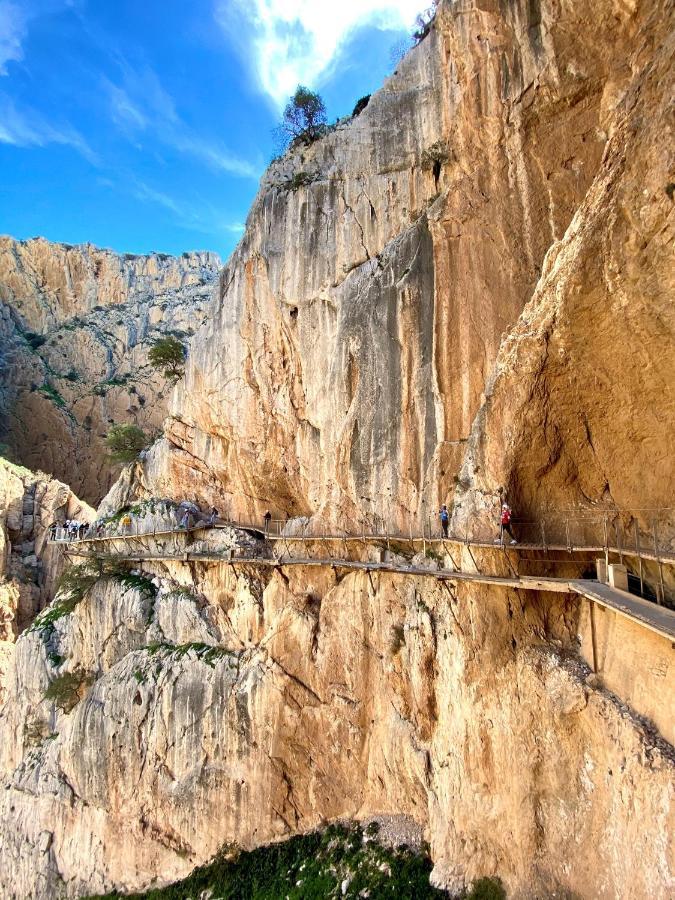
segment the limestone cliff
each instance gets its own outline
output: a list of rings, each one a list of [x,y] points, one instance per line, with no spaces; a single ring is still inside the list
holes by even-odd
[[[578,223],[586,196],[603,191],[612,158],[649,143],[649,114],[632,116],[635,138],[623,123],[644,82],[650,110],[660,108],[667,94],[669,4],[660,1],[585,3],[477,1],[442,5],[430,35],[405,60],[359,116],[310,147],[299,148],[269,169],[249,216],[245,237],[221,274],[219,298],[195,341],[186,378],[176,393],[165,435],[145,473],[148,492],[175,495],[189,484],[196,498],[229,504],[231,512],[309,515],[350,525],[383,517],[405,526],[414,517],[417,526],[453,492],[471,429],[505,334],[515,325],[539,282],[547,251]],[[659,217],[671,202],[658,160],[642,215]],[[666,252],[659,261],[633,255],[633,283],[654,284],[647,267],[663,267]],[[606,264],[619,249],[610,239],[611,219],[592,227]],[[636,195],[642,191],[641,164],[617,171],[617,204],[622,181]],[[635,417],[652,402],[641,384],[623,381]],[[631,307],[631,328],[649,335],[650,302]],[[591,307],[583,308],[574,325],[581,335],[596,330]],[[648,447],[637,443],[632,463],[635,470],[648,468]],[[601,380],[595,380],[597,406],[606,406]],[[592,499],[603,497],[604,481],[587,492]],[[672,346],[672,331],[663,323],[663,341]],[[510,484],[519,499],[532,488]],[[649,79],[653,66],[661,66],[663,77]]]
[[[456,490],[455,523],[467,529],[486,520],[499,485],[526,514],[570,504],[674,505],[658,491],[672,491],[673,323],[668,297],[672,243],[671,113],[673,4],[664,0],[469,0],[442,4],[431,32],[355,119],[271,165],[251,211],[243,240],[221,274],[219,289],[191,343],[186,376],[175,392],[163,437],[115,486],[108,509],[139,498],[191,498],[230,513],[302,515],[357,531],[361,522],[420,523]],[[9,896],[57,897],[172,881],[231,841],[249,847],[343,817],[404,813],[420,824],[431,844],[435,881],[455,889],[478,875],[499,875],[515,897],[664,898],[674,893],[673,822],[672,646],[651,632],[605,628],[620,696],[590,673],[579,652],[591,640],[579,598],[464,583],[452,587],[422,576],[342,572],[339,568],[154,561],[139,570],[100,562],[19,636],[0,722],[0,885]],[[459,566],[507,566],[499,548],[463,554]],[[637,709],[640,692],[649,693],[648,723]]]
[[[158,337],[169,332],[186,340],[203,321],[205,309],[220,262],[214,253],[187,253],[177,258],[155,253],[149,256],[120,255],[88,245],[74,247],[38,239],[21,242],[0,236],[0,335],[3,349],[0,358],[1,442],[7,443],[15,458],[31,468],[47,471],[69,483],[78,494],[95,503],[107,492],[115,473],[107,461],[102,441],[111,423],[134,422],[151,434],[159,429],[166,413],[171,387],[147,365],[147,348]]]
[[[178,562],[146,566],[143,575],[104,574],[70,614],[56,602],[18,641],[10,698],[0,720],[5,787],[0,796],[0,882],[5,897],[72,897],[116,886],[125,890],[173,880],[211,857],[226,840],[247,847],[302,831],[336,818],[406,813],[421,825],[431,844],[435,881],[455,888],[476,876],[498,874],[516,897],[564,896],[666,898],[672,891],[672,802],[674,751],[624,705],[592,680],[575,653],[578,606],[562,595],[523,600],[516,592],[464,584],[453,589],[426,578],[354,573],[339,577],[329,568],[296,567],[278,570]]]
[[[479,531],[493,510],[495,486],[504,486],[524,519],[548,507],[608,505],[633,511],[632,517],[651,540],[653,521],[658,518],[662,546],[669,537],[675,548],[675,466],[671,445],[675,416],[675,378],[672,364],[675,341],[675,270],[672,264],[675,239],[672,77],[674,65],[675,31],[657,28],[668,20],[657,3],[652,12],[653,31],[644,32],[635,56],[628,59],[634,76],[622,92],[599,170],[565,235],[549,249],[534,296],[501,347],[484,404],[475,420],[456,498],[455,525],[464,534]]]
[[[80,501],[67,486],[41,473],[36,474],[0,458],[0,704],[4,698],[5,675],[17,636],[54,595],[54,586],[62,567],[61,553],[47,543],[49,526],[54,522],[63,523],[66,518],[77,518],[81,521],[93,521],[95,511]]]

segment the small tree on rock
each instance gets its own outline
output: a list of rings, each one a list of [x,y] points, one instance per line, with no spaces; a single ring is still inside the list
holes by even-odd
[[[173,336],[166,336],[155,341],[149,352],[149,363],[156,369],[162,372],[165,377],[176,382],[184,374],[185,349],[182,343]]]
[[[429,33],[433,24],[438,8],[439,0],[433,0],[432,5],[425,10],[416,17],[414,30],[412,36],[412,40],[415,45],[420,43]]]
[[[285,108],[280,129],[288,142],[298,141],[309,144],[318,139],[325,131],[327,119],[325,106],[321,96],[300,84]]]
[[[110,452],[109,456],[111,461],[117,463],[127,463],[136,460],[141,452],[148,446],[148,438],[140,428],[131,424],[121,424],[112,426],[107,435],[105,443]]]

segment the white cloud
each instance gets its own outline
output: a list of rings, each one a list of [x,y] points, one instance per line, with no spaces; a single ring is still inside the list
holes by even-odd
[[[261,166],[237,157],[221,145],[199,135],[183,122],[177,114],[173,100],[163,87],[155,73],[150,68],[134,69],[124,60],[118,59],[122,73],[121,85],[117,85],[105,78],[103,84],[108,94],[113,121],[128,134],[151,131],[153,139],[204,162],[213,168],[236,176],[256,179],[260,176]]]
[[[340,0],[328,3],[315,0],[216,0],[215,15],[220,26],[231,38],[241,42],[241,20],[250,25],[250,36],[245,43],[253,45],[256,74],[262,88],[281,108],[298,84],[313,86],[329,69],[339,55],[349,34],[359,27],[368,24],[382,30],[410,30],[416,15],[430,3],[423,0]]]
[[[27,21],[28,17],[26,11],[10,0],[0,0],[0,75],[7,75],[7,63],[11,61],[20,61],[23,57],[23,50],[22,46],[27,30]]]
[[[67,125],[54,125],[48,122],[34,110],[26,109],[21,111],[16,108],[11,98],[0,92],[0,142],[21,147],[43,147],[49,144],[60,144],[72,147],[93,164],[98,164],[97,157],[82,136],[74,129]]]
[[[41,16],[77,6],[79,0],[17,0],[0,0],[0,76],[8,75],[7,62],[21,62],[24,58],[23,45],[28,32],[29,22]]]

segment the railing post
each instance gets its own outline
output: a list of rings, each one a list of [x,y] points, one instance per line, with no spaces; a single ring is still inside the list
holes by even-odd
[[[608,522],[606,514],[603,519],[604,540],[605,563],[607,571],[609,566],[609,557],[608,534]]]
[[[593,600],[589,600],[590,612],[590,617],[591,635],[592,645],[593,667],[594,672],[597,673],[598,669],[597,656],[597,643],[595,621],[595,604]]]
[[[623,564],[623,557],[621,544],[620,537],[618,518],[615,522],[615,531],[618,553],[619,551],[620,563]]]
[[[542,519],[540,523],[541,532],[542,540],[542,545],[545,553],[549,552],[547,550],[546,537],[544,520]]]
[[[634,520],[635,542],[636,554],[637,554],[639,566],[640,592],[641,596],[644,596],[643,571],[643,567],[640,548],[638,524],[637,519]]]
[[[660,597],[657,592],[657,604],[662,605],[665,598],[662,564],[659,558],[657,534],[657,521],[654,517],[653,527],[654,545],[654,552],[659,571],[660,591]]]
[[[569,521],[569,517],[567,517],[566,520],[566,537],[567,549],[569,553],[571,553],[570,532]]]

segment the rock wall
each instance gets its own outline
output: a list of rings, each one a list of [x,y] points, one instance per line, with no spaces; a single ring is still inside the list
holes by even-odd
[[[383,517],[405,528],[413,517],[417,527],[453,492],[470,434],[505,334],[515,325],[540,280],[547,251],[578,223],[586,196],[603,190],[610,146],[629,152],[628,136],[620,123],[657,56],[665,62],[663,38],[673,11],[663,1],[580,3],[475,0],[459,4],[442,3],[434,28],[356,118],[312,146],[299,148],[270,167],[248,219],[246,235],[221,275],[219,301],[195,339],[186,378],[175,395],[163,442],[156,447],[139,490],[166,496],[183,492],[241,514],[307,515],[340,522],[350,529]],[[590,354],[582,373],[599,408],[610,405]],[[631,328],[651,334],[646,304],[631,306]],[[639,156],[624,177],[636,195],[642,189]],[[574,321],[580,336],[597,327],[590,307]],[[669,201],[662,186],[643,203],[647,215]],[[633,410],[649,402],[639,382],[628,384]],[[649,101],[653,109],[669,85],[662,77]],[[646,119],[636,122],[643,151],[649,140]],[[644,468],[646,462],[639,444],[632,469]],[[607,220],[588,225],[599,235]]]
[[[549,248],[534,296],[502,345],[484,404],[475,420],[456,496],[454,526],[470,534],[480,529],[492,511],[495,487],[502,485],[525,520],[548,508],[615,507],[633,512],[622,523],[633,546],[632,525],[638,524],[644,546],[652,546],[654,521],[658,524],[660,547],[675,549],[675,462],[669,445],[675,419],[675,381],[672,364],[675,330],[673,244],[675,239],[672,96],[675,32],[660,30],[670,19],[659,5],[639,4],[650,14],[635,56],[629,59],[634,76],[621,95],[598,173],[564,237]]]
[[[82,521],[91,521],[94,517],[94,510],[79,501],[67,486],[41,473],[36,474],[0,458],[0,704],[4,699],[5,678],[17,635],[27,627],[36,615],[54,595],[54,585],[62,569],[63,562],[60,550],[47,544],[49,526],[55,521],[61,523],[67,518],[77,518]]]
[[[220,564],[174,563],[149,568],[155,584],[102,579],[72,613],[39,620],[18,639],[10,698],[0,717],[3,790],[0,794],[0,883],[5,897],[73,897],[114,887],[126,890],[174,880],[214,854],[225,840],[251,846],[311,828],[340,816],[405,813],[421,824],[431,844],[435,882],[457,888],[478,875],[497,874],[516,897],[555,896],[665,898],[672,893],[672,800],[675,759],[672,748],[594,680],[575,654],[578,606],[564,595],[520,596],[517,592],[465,584],[452,587],[427,579],[360,572],[340,577],[330,569],[292,567],[275,571]]]
[[[0,236],[0,334],[3,340],[0,361],[1,438],[18,461],[33,469],[42,469],[71,484],[75,492],[96,504],[111,486],[116,473],[106,459],[103,439],[112,423],[133,422],[151,434],[161,429],[172,387],[146,364],[150,343],[168,332],[186,341],[201,323],[221,261],[212,253],[187,253],[177,258],[155,253],[149,256],[120,255],[88,245],[74,247],[38,239],[20,242]]]

